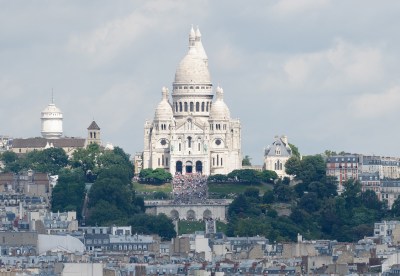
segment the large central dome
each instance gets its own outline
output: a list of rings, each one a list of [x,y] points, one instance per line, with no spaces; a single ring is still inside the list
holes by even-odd
[[[174,84],[178,85],[181,84],[211,84],[210,75],[206,61],[203,60],[195,48],[191,48],[186,56],[182,60],[179,64],[176,71]]]
[[[197,28],[196,33],[192,28],[189,35],[189,50],[185,57],[181,61],[178,66],[176,71],[174,83],[174,92],[178,92],[176,89],[180,90],[179,92],[183,92],[182,89],[186,90],[187,89],[193,91],[193,89],[196,89],[196,85],[200,85],[207,86],[202,88],[204,89],[211,88],[211,82],[210,73],[208,67],[208,59],[202,44],[200,31]]]

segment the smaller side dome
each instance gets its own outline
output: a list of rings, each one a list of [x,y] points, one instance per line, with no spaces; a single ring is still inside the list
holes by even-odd
[[[222,88],[218,86],[216,92],[216,101],[212,104],[210,112],[210,119],[217,120],[225,120],[230,119],[230,112],[228,107],[225,103],[223,99],[223,90]]]
[[[160,103],[158,105],[155,111],[155,115],[154,119],[157,120],[170,120],[173,116],[173,112],[172,107],[169,102],[168,99],[168,95],[169,93],[167,88],[163,86],[162,91],[162,99]]]

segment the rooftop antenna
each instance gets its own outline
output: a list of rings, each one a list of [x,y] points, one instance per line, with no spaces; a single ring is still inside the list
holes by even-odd
[[[53,87],[52,89],[52,94],[51,103],[54,104],[54,96]]]

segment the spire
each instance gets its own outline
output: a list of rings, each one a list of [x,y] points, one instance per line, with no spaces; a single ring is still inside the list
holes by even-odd
[[[54,96],[53,87],[52,90],[52,95],[51,100],[51,104],[54,104]]]
[[[195,46],[196,35],[192,24],[189,36],[189,48],[190,48],[194,46]]]
[[[197,25],[196,34],[195,32],[196,40],[196,41],[200,41],[201,39],[201,33],[198,26]]]
[[[165,85],[163,88],[162,86],[162,100],[168,101],[169,91],[167,87],[166,89]]]
[[[223,89],[219,86],[217,86],[216,93],[216,100],[223,100]]]

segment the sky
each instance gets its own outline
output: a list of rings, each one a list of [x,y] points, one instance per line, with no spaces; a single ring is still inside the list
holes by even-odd
[[[400,100],[400,1],[345,0],[306,0],[212,1],[164,0],[146,1],[108,0],[12,1],[0,0],[0,134],[17,138],[40,137],[40,112],[50,103],[53,90],[55,104],[62,110],[64,135],[86,138],[87,128],[94,119],[101,128],[103,142],[122,147],[126,152],[133,154],[143,150],[143,128],[145,120],[153,118],[155,109],[161,98],[161,87],[166,86],[171,90],[176,68],[188,50],[188,34],[192,24],[200,28],[204,47],[209,58],[209,67],[214,88],[218,85],[224,89],[224,99],[230,109],[232,118],[240,118],[242,126],[242,154],[251,156],[253,164],[262,164],[264,147],[273,142],[275,135],[287,135],[289,142],[295,144],[303,155],[320,153],[329,150],[400,157],[400,128],[398,123]]]

